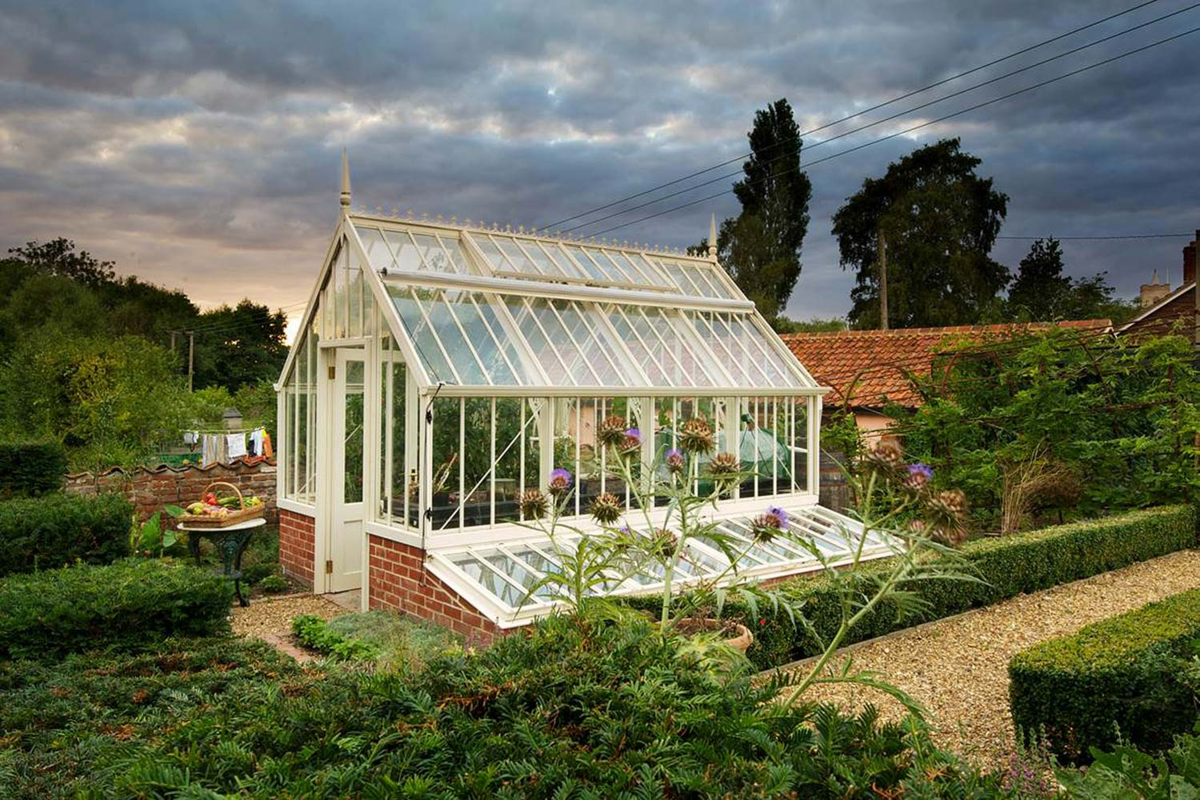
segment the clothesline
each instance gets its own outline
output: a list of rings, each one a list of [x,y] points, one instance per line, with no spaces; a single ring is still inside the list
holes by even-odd
[[[237,429],[202,433],[196,430],[185,432],[185,439],[190,445],[201,444],[201,466],[207,466],[214,463],[228,463],[249,456],[259,456],[274,457],[273,448],[270,436],[264,427],[260,426],[255,428]]]

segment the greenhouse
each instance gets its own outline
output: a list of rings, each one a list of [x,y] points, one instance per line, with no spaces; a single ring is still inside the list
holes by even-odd
[[[616,416],[642,433],[636,459],[643,468],[662,469],[662,454],[675,446],[681,423],[700,415],[711,424],[718,452],[736,453],[744,475],[711,512],[725,534],[748,542],[738,573],[766,580],[820,568],[812,549],[779,542],[753,547],[749,521],[768,504],[787,509],[789,527],[832,561],[849,556],[862,529],[816,502],[822,391],[718,264],[714,246],[704,258],[635,244],[586,241],[511,228],[356,211],[350,207],[349,175],[343,163],[342,211],[279,383],[279,495],[284,569],[324,593],[362,589],[362,607],[395,607],[460,627],[512,628],[550,610],[559,601],[547,590],[529,591],[557,558],[544,533],[522,516],[520,497],[528,489],[546,489],[553,471],[566,469],[575,484],[565,512],[576,538],[596,528],[586,510],[599,494],[615,494],[631,512],[637,499],[616,475],[596,437],[601,423]],[[687,582],[726,573],[729,563],[720,550],[690,541]],[[612,593],[653,591],[652,577],[615,581]],[[867,555],[886,554],[884,541],[864,542]],[[702,492],[703,471],[690,478]]]

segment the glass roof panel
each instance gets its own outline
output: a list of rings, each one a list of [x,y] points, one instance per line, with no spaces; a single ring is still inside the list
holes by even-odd
[[[391,251],[396,269],[403,270],[417,271],[423,268],[416,246],[408,232],[404,231],[397,231],[387,230],[383,232],[383,236]]]
[[[542,275],[546,274],[518,245],[512,238],[502,237],[491,237],[507,258],[513,270],[519,273],[534,275]]]
[[[546,572],[555,569],[555,547],[546,536],[502,545],[479,545],[445,551],[430,550],[432,570],[456,589],[466,589],[462,582],[465,578],[473,592],[463,592],[469,598],[481,595],[488,599],[487,607],[480,605],[480,611],[512,621],[519,610],[527,617],[545,613],[556,596],[547,586],[537,589],[532,600],[520,608],[530,590]],[[736,516],[719,521],[721,532],[732,539],[726,546],[738,560],[738,570],[757,576],[779,576],[817,569],[820,563],[813,549],[819,550],[830,564],[851,559],[862,535],[861,523],[817,505],[788,507],[788,530],[769,542],[754,542],[751,516]],[[691,539],[687,542],[687,554],[675,575],[682,588],[692,583],[731,576],[730,559],[713,540]],[[623,582],[613,581],[605,591],[609,593],[653,592],[662,585],[662,567],[646,566]],[[888,557],[902,544],[871,534],[863,550],[863,560]],[[578,540],[578,536],[559,538],[556,546],[570,550]]]

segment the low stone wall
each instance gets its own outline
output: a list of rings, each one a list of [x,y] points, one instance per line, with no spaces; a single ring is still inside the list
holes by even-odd
[[[100,473],[84,472],[67,476],[65,489],[69,494],[92,495],[102,492],[117,492],[125,495],[134,505],[139,518],[144,520],[167,504],[182,505],[198,500],[206,486],[215,481],[223,481],[236,485],[243,493],[258,496],[265,504],[267,521],[273,522],[277,520],[276,501],[276,462],[268,460],[251,458],[228,464],[214,464],[204,468],[194,466],[175,468],[164,465],[153,469],[141,468],[127,469],[116,467]]]

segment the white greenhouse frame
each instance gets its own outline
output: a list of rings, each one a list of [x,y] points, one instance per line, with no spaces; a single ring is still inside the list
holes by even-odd
[[[820,419],[824,392],[717,263],[715,247],[704,257],[451,223],[407,220],[350,209],[348,173],[343,169],[342,211],[278,383],[278,506],[314,519],[314,592],[337,591],[361,583],[363,608],[369,606],[369,536],[398,542],[424,551],[426,568],[501,629],[521,624],[554,608],[553,597],[514,603],[515,592],[537,579],[551,552],[519,518],[514,497],[524,488],[545,488],[554,467],[567,467],[578,480],[572,526],[584,533],[595,528],[579,495],[625,490],[605,469],[603,449],[594,446],[595,427],[606,414],[618,413],[645,432],[641,457],[647,465],[673,440],[675,425],[698,411],[711,418],[721,448],[737,452],[758,471],[714,512],[734,534],[769,503],[789,510],[792,527],[836,562],[853,551],[862,527],[818,505]],[[738,574],[770,579],[821,568],[811,554],[785,545],[747,558]],[[728,566],[719,550],[697,544],[695,581]],[[863,549],[867,558],[889,554],[887,543],[871,539]],[[652,583],[625,581],[616,592],[653,591]]]

